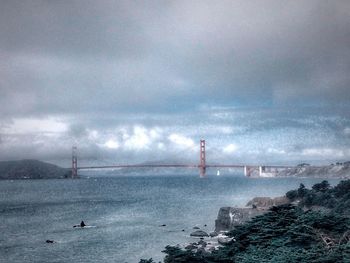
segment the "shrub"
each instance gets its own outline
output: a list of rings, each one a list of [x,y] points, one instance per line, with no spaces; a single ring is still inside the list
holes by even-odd
[[[330,183],[329,185],[328,181],[325,180],[320,183],[316,184],[311,188],[315,191],[318,192],[325,192],[330,189]]]

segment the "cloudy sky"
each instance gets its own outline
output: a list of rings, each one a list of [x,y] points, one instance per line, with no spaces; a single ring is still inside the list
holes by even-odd
[[[189,1],[101,1],[75,0],[44,1],[0,0],[0,160],[35,158],[69,167],[72,144],[78,145],[80,163],[88,164],[135,163],[157,160],[198,163],[199,139],[207,139],[207,162],[216,163],[296,164],[300,162],[325,163],[350,159],[350,1],[280,1],[213,0]]]

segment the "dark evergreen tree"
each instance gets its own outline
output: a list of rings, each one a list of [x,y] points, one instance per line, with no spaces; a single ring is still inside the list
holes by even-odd
[[[316,184],[311,188],[315,191],[318,192],[325,192],[330,189],[330,183],[329,185],[328,181],[325,180],[320,183]]]

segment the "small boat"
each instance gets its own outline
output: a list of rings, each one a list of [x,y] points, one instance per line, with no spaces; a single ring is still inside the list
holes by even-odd
[[[220,172],[221,171],[217,170],[217,174],[215,175],[220,176]]]

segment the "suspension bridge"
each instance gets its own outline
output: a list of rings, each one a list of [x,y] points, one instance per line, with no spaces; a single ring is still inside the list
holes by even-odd
[[[78,166],[78,162],[77,147],[75,146],[72,147],[72,178],[78,178],[78,170],[108,169],[119,168],[195,168],[199,169],[199,174],[202,178],[206,176],[206,172],[207,168],[232,168],[243,169],[245,176],[249,177],[255,174],[262,177],[267,177],[272,176],[277,173],[281,169],[286,169],[291,168],[294,166],[274,165],[256,165],[234,164],[207,164],[206,159],[206,144],[205,140],[200,140],[199,155],[199,164],[132,164],[122,164],[108,165],[86,166]]]

